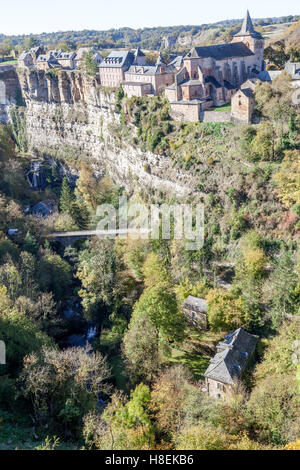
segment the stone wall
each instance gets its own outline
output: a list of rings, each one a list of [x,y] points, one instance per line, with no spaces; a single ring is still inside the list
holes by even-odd
[[[200,120],[204,122],[210,122],[214,123],[219,122],[231,122],[231,112],[223,111],[210,111],[209,110],[202,112],[200,115]]]
[[[171,110],[170,114],[172,119],[176,121],[180,121],[185,122],[183,121],[195,122],[199,121],[200,117],[201,104],[196,102],[197,103],[185,102],[174,102],[176,103],[171,103]]]

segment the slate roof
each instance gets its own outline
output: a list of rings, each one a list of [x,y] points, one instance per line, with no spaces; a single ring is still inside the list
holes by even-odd
[[[248,10],[247,9],[246,15],[243,21],[243,23],[241,29],[235,36],[239,37],[240,36],[245,36],[250,35],[253,37],[258,38],[262,38],[262,35],[256,31],[255,30]]]
[[[68,60],[73,59],[75,58],[76,54],[75,52],[61,52],[60,54],[56,56],[56,58],[64,60]]]
[[[216,77],[210,76],[206,76],[205,78],[205,82],[207,83],[211,83],[215,88],[222,88],[222,85],[214,78]]]
[[[253,98],[253,90],[250,88],[242,88],[238,91],[242,93],[247,97],[250,98]]]
[[[199,298],[192,296],[188,296],[183,305],[184,308],[196,311],[202,313],[206,313],[207,311],[207,305],[205,299]]]
[[[292,79],[300,79],[300,62],[287,62],[284,70],[291,75]]]
[[[144,57],[145,55],[141,50],[139,47],[135,50],[134,56],[137,57]]]
[[[255,54],[242,42],[237,42],[235,43],[228,43],[209,46],[195,47],[187,54],[186,58],[206,58],[211,57],[216,60],[220,60],[237,57],[242,57],[251,56]]]
[[[20,54],[19,59],[20,60],[24,60],[27,56],[31,56],[31,54],[29,52],[25,51],[24,51]]]
[[[228,89],[229,90],[236,89],[236,87],[226,80],[224,80],[224,88]]]
[[[240,377],[247,366],[249,360],[255,349],[258,337],[247,332],[241,328],[240,328],[225,336],[224,340],[217,345],[217,354],[211,359],[210,364],[204,374],[205,377],[227,384],[234,385],[234,379]]]
[[[183,63],[183,56],[178,56],[174,58],[168,65],[169,65],[173,66],[177,68],[182,67]]]
[[[162,64],[163,65],[146,65],[142,66],[136,65],[131,65],[127,71],[125,73],[129,73],[141,75],[154,75],[164,73],[174,73],[176,72],[173,66],[166,65]]]
[[[133,63],[134,59],[134,55],[132,52],[128,51],[113,51],[105,58],[103,60],[99,67],[102,68],[112,67],[117,68],[128,67]]]
[[[31,212],[38,217],[43,218],[45,218],[57,211],[57,208],[54,200],[46,200],[38,203],[32,207]]]
[[[262,71],[258,73],[257,78],[263,81],[271,82],[283,72],[281,71]]]

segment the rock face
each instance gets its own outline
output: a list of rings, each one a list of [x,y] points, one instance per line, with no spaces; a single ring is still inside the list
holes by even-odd
[[[0,69],[0,123],[6,123],[9,118],[9,111],[10,107],[20,103],[17,102],[21,100],[21,93],[19,81],[18,76],[13,66],[1,66]]]
[[[129,190],[137,189],[142,190],[145,186],[179,196],[184,196],[193,190],[193,182],[190,176],[173,168],[173,161],[166,157],[156,155],[150,152],[144,152],[139,149],[123,143],[116,134],[119,116],[114,109],[115,96],[100,86],[96,79],[84,78],[81,74],[73,72],[46,73],[45,71],[27,71],[18,73],[22,94],[26,104],[26,127],[29,149],[33,155],[61,158],[67,163],[71,161],[79,166],[79,162],[85,160],[90,162],[96,172],[100,175],[108,172],[114,181]],[[136,129],[132,128],[133,134]]]

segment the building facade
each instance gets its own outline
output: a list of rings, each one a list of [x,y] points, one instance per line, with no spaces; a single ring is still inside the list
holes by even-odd
[[[224,340],[217,344],[217,352],[210,362],[210,364],[204,374],[205,378],[205,389],[208,395],[215,398],[229,398],[233,395],[236,383],[242,376],[243,373],[249,364],[254,354],[258,337],[247,332],[240,328],[225,336]]]
[[[102,86],[106,87],[117,88],[125,81],[125,73],[134,62],[135,56],[131,51],[113,51],[105,58],[103,60],[99,67],[100,81]]]
[[[197,328],[202,329],[207,329],[207,305],[205,299],[198,298],[193,296],[188,296],[183,305],[183,309],[182,310],[189,324]]]
[[[171,104],[171,110],[177,108],[176,104],[181,103],[181,111],[184,115],[186,109],[189,113],[189,108],[188,103],[196,100],[202,112],[214,106],[221,106],[231,102],[232,97],[246,80],[255,76],[264,69],[264,40],[260,33],[255,31],[248,11],[238,34],[234,37],[231,43],[221,44],[203,47],[195,47],[183,58],[183,66],[180,71],[176,74],[174,85],[167,87],[165,93]]]
[[[145,94],[160,95],[165,89],[168,86],[174,82],[176,70],[174,66],[165,64],[160,53],[155,65],[137,65],[134,63],[124,74],[125,79],[122,85],[125,93],[130,97],[130,86],[132,89],[134,84],[137,91]],[[147,87],[141,87],[141,83],[149,85]],[[138,94],[135,96],[144,96],[139,94]]]

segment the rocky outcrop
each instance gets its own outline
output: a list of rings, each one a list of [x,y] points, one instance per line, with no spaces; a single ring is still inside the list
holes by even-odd
[[[109,173],[114,181],[130,190],[138,189],[142,190],[147,187],[179,196],[183,196],[192,191],[194,184],[191,177],[185,173],[173,168],[173,161],[169,158],[142,151],[138,148],[124,143],[117,134],[118,130],[119,116],[114,109],[115,96],[101,87],[96,79],[89,79],[76,72],[48,72],[35,70],[18,72],[23,97],[26,103],[26,129],[29,149],[34,156],[55,157],[78,167],[80,162],[85,160],[91,163],[98,174]],[[136,129],[132,128],[132,134]]]

